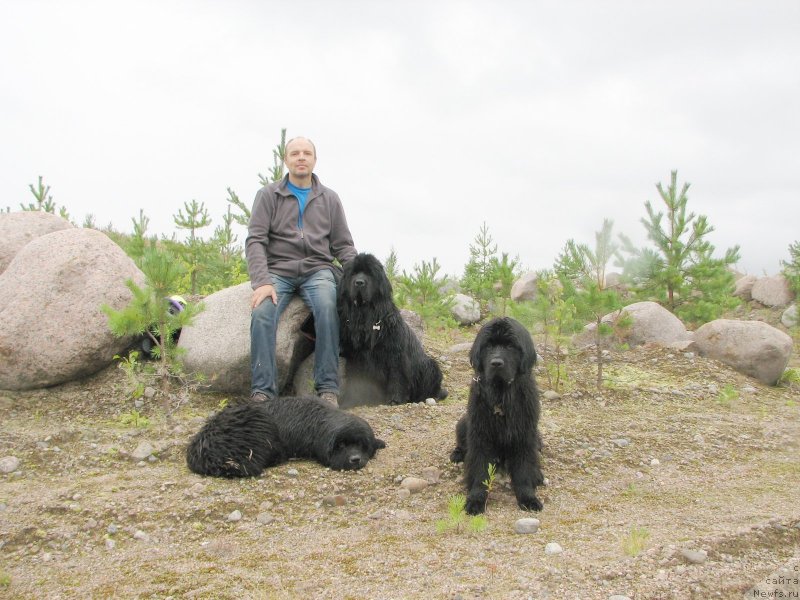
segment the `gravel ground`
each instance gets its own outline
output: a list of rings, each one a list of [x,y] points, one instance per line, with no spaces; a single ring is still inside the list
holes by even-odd
[[[800,434],[800,394],[797,389],[765,387],[713,361],[658,348],[611,352],[606,370],[611,384],[599,392],[594,386],[595,368],[588,353],[568,358],[568,378],[560,394],[543,400],[544,470],[548,485],[540,491],[545,509],[536,515],[519,510],[507,482],[500,478],[489,498],[486,529],[476,533],[463,526],[438,533],[436,523],[447,516],[448,499],[461,491],[461,468],[448,462],[455,422],[465,409],[470,373],[465,350],[448,354],[444,343],[429,347],[444,362],[449,399],[437,404],[354,408],[388,444],[361,472],[334,472],[308,461],[294,461],[271,469],[260,478],[237,481],[202,478],[187,471],[183,451],[189,438],[226,397],[196,392],[163,400],[159,392],[137,409],[150,423],[123,422],[134,409],[123,372],[114,366],[84,381],[32,392],[0,392],[0,470],[12,470],[0,475],[0,598],[536,598],[743,598],[783,589],[787,599],[800,592],[800,543]],[[541,521],[535,534],[515,534],[515,522],[533,516]],[[408,476],[428,481],[411,495],[400,484]],[[542,392],[549,389],[543,369],[537,375]],[[562,552],[544,552],[554,542]]]

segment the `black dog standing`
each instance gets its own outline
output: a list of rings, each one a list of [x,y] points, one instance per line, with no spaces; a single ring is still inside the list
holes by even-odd
[[[484,481],[489,478],[489,463],[509,474],[518,505],[525,510],[541,510],[543,506],[535,493],[536,487],[543,484],[540,456],[540,440],[538,430],[540,407],[538,392],[532,373],[536,358],[535,348],[529,332],[516,320],[509,318],[498,318],[488,322],[479,332],[470,351],[470,361],[475,373],[471,386],[467,412],[459,421],[456,428],[456,446],[450,457],[453,462],[464,462],[465,482],[467,490],[466,510],[470,515],[484,513],[488,494]]]

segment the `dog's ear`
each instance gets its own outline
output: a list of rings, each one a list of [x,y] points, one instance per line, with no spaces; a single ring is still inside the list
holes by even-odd
[[[375,441],[374,446],[376,450],[378,449],[382,449],[386,448],[386,444],[383,440],[379,438],[375,438]]]
[[[515,320],[510,320],[516,336],[522,350],[522,358],[519,369],[521,373],[526,373],[531,371],[538,358],[532,338],[529,332],[522,324]]]
[[[482,369],[481,360],[481,356],[483,349],[488,343],[495,320],[493,320],[482,327],[479,331],[475,339],[471,348],[469,358],[470,366],[477,372]]]

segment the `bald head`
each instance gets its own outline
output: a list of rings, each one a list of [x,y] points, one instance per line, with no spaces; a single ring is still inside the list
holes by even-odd
[[[310,139],[300,136],[292,138],[286,143],[285,150],[287,155],[289,154],[290,148],[293,144],[296,145],[304,145],[309,144],[313,152],[315,159],[316,157],[316,149],[313,143]]]

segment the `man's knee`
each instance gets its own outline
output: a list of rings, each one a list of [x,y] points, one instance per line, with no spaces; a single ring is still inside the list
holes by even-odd
[[[270,328],[274,327],[276,307],[269,298],[268,298],[252,310],[251,315],[251,327],[262,328]]]

